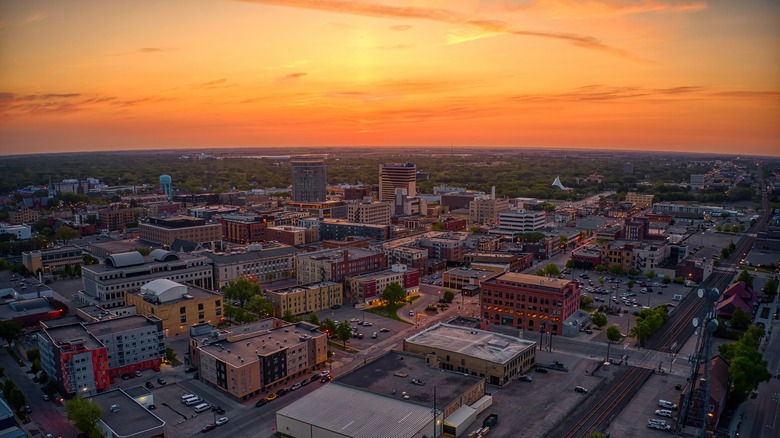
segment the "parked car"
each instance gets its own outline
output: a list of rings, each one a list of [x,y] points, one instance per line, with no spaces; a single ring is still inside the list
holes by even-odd
[[[655,414],[659,416],[666,417],[672,417],[672,411],[667,409],[660,409],[655,411]]]
[[[148,381],[145,383],[145,387],[149,389],[153,389],[155,386],[152,382]]]
[[[134,375],[137,377],[142,377],[143,375],[141,371],[136,370],[135,372],[134,370]]]
[[[225,414],[225,410],[222,407],[218,406],[213,406],[212,409],[216,414],[221,415]]]
[[[216,426],[220,426],[226,424],[228,421],[228,417],[220,417],[215,421]]]
[[[535,370],[536,372],[543,373],[548,373],[548,370],[546,368],[542,368],[536,367]]]
[[[588,391],[589,390],[581,386],[575,386],[574,390],[579,393],[586,394]]]
[[[24,407],[24,411],[28,414],[30,414],[32,411],[31,407],[29,405],[25,405]]]
[[[121,376],[122,380],[128,380],[130,379],[130,375],[128,374],[124,374],[122,375]]]
[[[208,432],[216,428],[216,424],[212,423],[210,423],[206,425],[200,430],[204,433]]]
[[[270,402],[278,398],[277,394],[275,393],[271,393],[265,398],[266,402]]]
[[[380,332],[389,332],[390,330],[386,328],[382,328],[381,327]]]
[[[323,376],[320,380],[321,383],[326,383],[333,379],[331,375],[325,375],[327,376]]]
[[[331,306],[331,309],[338,309],[342,306],[338,304],[335,304]]]
[[[378,335],[377,336],[377,332],[373,332],[371,337],[372,339],[376,339]]]
[[[189,367],[185,369],[185,373],[191,373],[197,371],[197,367]]]
[[[364,321],[361,326],[368,327],[372,326],[372,323],[368,321]]]
[[[302,386],[302,385],[299,381],[298,383],[294,383],[294,384],[290,386],[289,391],[294,391],[301,388]]]
[[[289,391],[285,388],[280,388],[276,393],[277,397],[281,397],[287,394],[288,392]]]
[[[532,378],[530,376],[526,375],[522,375],[520,378],[521,381],[530,382],[532,382]]]
[[[675,410],[673,409],[677,409],[678,405],[670,401],[664,400],[659,400],[658,402],[658,406],[662,408],[670,409]]]
[[[158,384],[163,385],[164,385],[168,382],[166,380],[162,378],[158,378],[157,380]]]
[[[42,398],[45,401],[49,401],[50,399],[49,395],[45,394],[44,395],[43,393]]]
[[[261,407],[267,404],[269,402],[264,398],[262,398],[256,402],[255,407]]]

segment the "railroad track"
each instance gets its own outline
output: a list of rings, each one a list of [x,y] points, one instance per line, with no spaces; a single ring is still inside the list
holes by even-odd
[[[586,413],[563,436],[567,438],[578,438],[586,436],[592,432],[604,429],[644,384],[653,372],[649,369],[633,367]],[[663,331],[647,342],[647,348],[667,351],[675,344],[682,345],[695,330],[690,321],[700,314],[705,301],[689,293],[663,327]],[[745,233],[733,252],[722,264],[724,268],[739,268],[739,259],[751,249],[756,239],[756,233],[764,227],[770,217],[765,189],[762,193],[763,214],[757,222]],[[727,286],[734,274],[727,269],[724,272],[718,269],[699,288],[719,287],[721,290]]]
[[[628,402],[634,395],[637,390],[642,387],[653,372],[652,370],[637,367],[633,367],[626,372],[614,386],[593,405],[589,412],[582,416],[579,420],[567,433],[562,436],[565,438],[579,438],[584,437],[608,424],[612,419]]]

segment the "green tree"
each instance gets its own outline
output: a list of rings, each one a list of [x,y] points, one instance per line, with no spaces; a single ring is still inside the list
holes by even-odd
[[[593,298],[586,296],[581,296],[580,303],[581,308],[589,308],[593,302]]]
[[[541,276],[546,276],[557,277],[560,275],[560,271],[556,264],[552,263],[546,265],[543,269],[536,270],[536,275]]]
[[[246,277],[242,277],[231,281],[227,285],[222,288],[222,292],[226,300],[235,301],[240,302],[239,306],[243,307],[251,298],[257,295],[261,295],[261,289],[259,285]]]
[[[567,269],[571,269],[574,268],[575,264],[574,260],[570,259],[566,262],[565,266]]]
[[[79,237],[80,235],[79,231],[76,230],[67,226],[60,226],[57,230],[55,234],[55,238],[63,242],[63,244],[67,244],[70,241]]]
[[[561,235],[560,237],[559,235],[559,245],[563,252],[565,253],[566,248],[568,243],[568,240],[566,236]]]
[[[630,291],[633,288],[635,284],[636,284],[634,280],[629,280],[627,284],[627,287]]]
[[[635,267],[634,269],[633,267],[629,269],[629,275],[631,276],[635,276],[639,274],[639,272]]]
[[[742,310],[741,308],[737,307],[732,314],[730,322],[730,326],[734,329],[739,330],[745,330],[751,324],[751,320],[750,315]]]
[[[23,328],[22,324],[16,321],[8,320],[4,321],[0,321],[0,338],[5,339],[9,346],[10,346],[14,339],[18,336],[23,333]]]
[[[455,295],[453,291],[448,290],[446,291],[445,291],[442,297],[443,302],[447,303],[451,303],[453,300]]]
[[[329,337],[337,336],[336,330],[337,328],[337,324],[330,318],[326,318],[323,322],[322,327]]]
[[[89,438],[97,438],[105,436],[102,431],[98,428],[97,423],[103,416],[103,412],[101,407],[89,399],[85,399],[76,397],[65,402],[65,407],[68,419],[73,422],[75,427]]]
[[[177,356],[174,350],[170,347],[166,347],[165,353],[166,357],[166,358],[169,362],[173,362],[175,361]]]
[[[747,270],[748,269],[743,269],[737,278],[737,282],[744,282],[747,288],[752,290],[753,288],[753,278]]]
[[[342,321],[336,326],[335,331],[336,338],[343,343],[343,345],[346,349],[346,344],[351,338],[352,334],[352,330],[349,321],[346,320]]]
[[[26,403],[26,398],[24,394],[18,387],[14,386],[10,391],[7,396],[7,400],[11,407],[16,411],[20,411]]]
[[[245,306],[246,310],[255,314],[262,318],[273,316],[275,311],[273,304],[262,295],[258,294],[251,297]],[[296,322],[301,320],[301,318],[297,318],[297,319],[290,322]]]
[[[648,279],[653,279],[656,277],[656,273],[654,270],[650,269],[651,270],[646,271],[646,275]]]
[[[622,334],[617,326],[618,325],[614,325],[614,324],[607,328],[606,332],[606,336],[608,341],[607,360],[609,362],[609,352],[611,344],[620,341],[622,337]]]
[[[390,306],[393,306],[402,303],[406,300],[406,292],[402,286],[397,283],[390,283],[384,290],[381,295],[381,299],[387,301]]]
[[[762,289],[762,292],[767,299],[771,302],[774,300],[778,292],[778,281],[773,278],[769,278],[765,283]]]
[[[767,362],[758,350],[760,341],[764,334],[763,328],[756,326],[750,326],[744,334],[735,343],[721,344],[718,348],[719,353],[729,364],[729,372],[732,382],[732,396],[738,403],[744,401],[752,391],[756,389],[759,383],[769,380],[771,376],[767,369]]]
[[[592,316],[592,320],[593,324],[600,328],[604,327],[607,323],[607,317],[605,313],[601,312],[595,312]]]
[[[607,271],[607,267],[603,265],[600,264],[595,267],[596,272],[605,272]]]
[[[320,325],[320,321],[318,316],[317,314],[312,312],[312,313],[309,314],[308,318],[308,322],[315,325],[319,326]]]
[[[619,265],[612,265],[609,269],[610,273],[611,273],[614,275],[622,275],[624,272],[623,268]]]
[[[587,438],[607,438],[607,435],[603,433],[593,432],[589,434]]]
[[[292,314],[291,310],[287,309],[282,317],[283,320],[291,323],[296,322],[296,316]]]
[[[247,323],[255,321],[257,318],[254,314],[248,311],[241,307],[234,306],[230,303],[225,302],[223,308],[223,313],[225,318],[233,321],[239,324]]]
[[[672,280],[670,276],[671,275],[665,274],[662,280],[663,285],[664,284],[669,284]]]

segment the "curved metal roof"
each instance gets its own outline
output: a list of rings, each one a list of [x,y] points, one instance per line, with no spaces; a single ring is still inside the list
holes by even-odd
[[[106,260],[106,264],[113,267],[117,268],[141,265],[145,262],[142,254],[136,251],[129,252],[116,254],[109,256]]]
[[[156,249],[151,251],[150,255],[154,260],[162,262],[173,261],[180,260],[180,257],[175,253],[171,251],[167,251],[162,249]]]

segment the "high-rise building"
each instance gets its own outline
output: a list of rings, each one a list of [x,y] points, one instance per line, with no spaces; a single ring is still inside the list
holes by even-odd
[[[291,157],[292,172],[292,201],[297,202],[313,203],[326,201],[326,166],[324,162],[324,156],[314,155],[308,155],[304,156],[295,156]]]
[[[161,175],[159,179],[160,183],[160,189],[166,196],[169,202],[172,200],[173,193],[172,188],[172,180],[171,176],[167,175]]]
[[[416,165],[412,163],[404,164],[379,164],[379,201],[395,201],[396,189],[405,189],[407,196],[412,197],[416,196]]]

